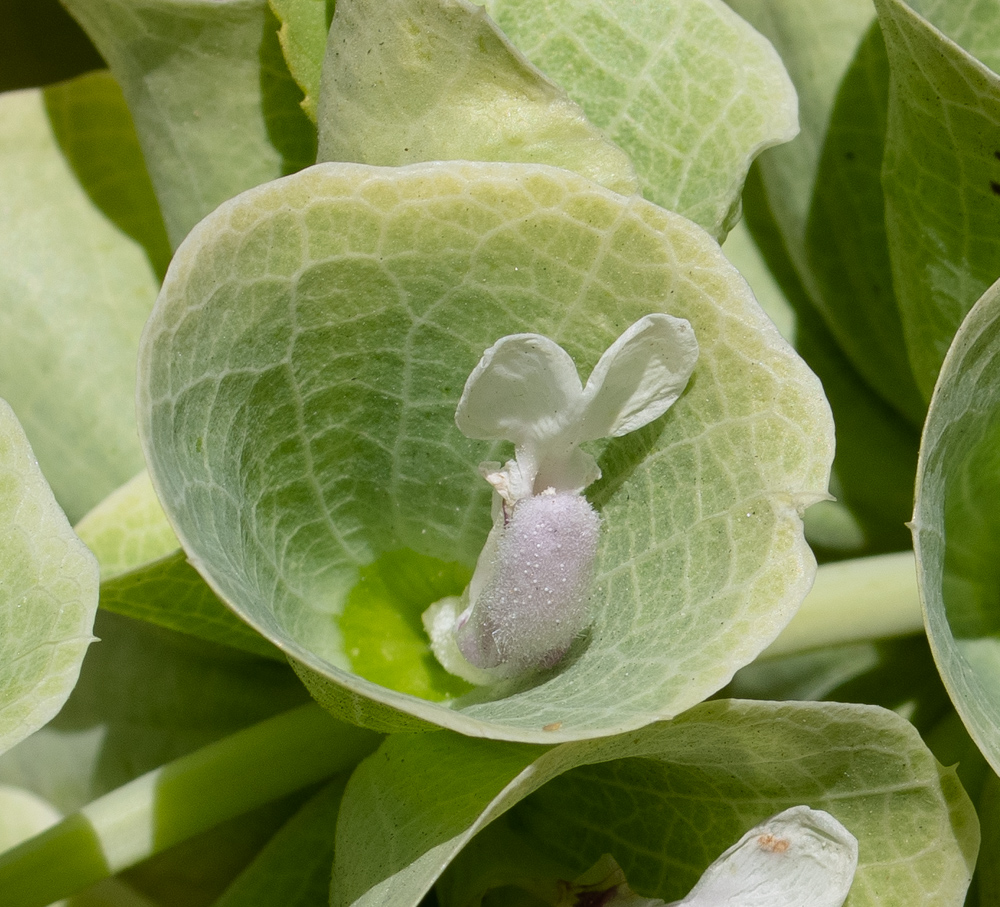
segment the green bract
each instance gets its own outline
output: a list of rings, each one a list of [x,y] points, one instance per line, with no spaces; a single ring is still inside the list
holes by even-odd
[[[456,159],[545,163],[573,170],[626,195],[639,189],[630,159],[598,130],[564,92],[527,61],[480,8],[462,0],[390,0],[377,4],[341,0],[336,10],[324,61],[318,116],[319,134],[318,160],[400,165],[422,161]]]
[[[960,907],[979,840],[970,803],[953,773],[930,758],[912,727],[888,711],[852,705],[728,701],[701,704],[676,720],[620,736],[543,748],[458,738],[449,734],[392,737],[354,773],[344,797],[338,828],[332,907],[415,906],[445,868],[471,840],[469,858],[459,857],[439,890],[445,907],[476,902],[488,888],[512,885],[529,889],[583,872],[604,853],[614,854],[633,888],[644,894],[669,900],[686,895],[710,863],[747,830],[784,807],[803,804],[828,811],[859,840],[859,863],[848,905],[915,905]],[[493,837],[497,819],[502,837]],[[479,848],[473,835],[485,836]]]
[[[994,285],[970,312],[955,337],[935,389],[923,437],[914,517],[912,525],[928,634],[940,672],[965,724],[996,772],[1000,768],[1000,643],[996,637],[1000,615],[997,605],[998,568],[996,554],[1000,531],[996,517],[1000,491],[1000,287]]]
[[[829,416],[819,386],[771,325],[711,238],[690,222],[636,198],[621,197],[571,173],[542,166],[456,162],[387,169],[327,163],[241,195],[200,224],[176,255],[140,351],[140,428],[154,482],[190,558],[230,606],[305,667],[310,683],[335,711],[368,710],[372,722],[374,702],[469,733],[548,741],[624,730],[676,713],[708,696],[764,647],[788,620],[810,585],[814,561],[801,535],[801,510],[824,495],[831,449]],[[604,524],[593,597],[594,627],[557,673],[532,687],[438,704],[379,686],[351,672],[353,654],[337,622],[363,567],[401,550],[472,568],[490,525],[488,488],[475,469],[480,460],[503,457],[503,447],[470,442],[454,427],[455,408],[462,386],[485,348],[505,334],[533,331],[561,343],[585,375],[624,327],[657,310],[690,320],[702,352],[688,390],[664,418],[635,433],[592,447],[604,476],[589,492]]]
[[[0,97],[0,365],[0,394],[15,408],[58,500],[74,521],[143,466],[135,434],[134,408],[135,350],[158,287],[148,250],[165,248],[155,240],[158,215],[120,90],[106,73],[97,73],[47,90],[10,93]],[[157,255],[157,263],[165,267],[165,256]]]
[[[0,399],[0,754],[46,723],[60,709],[76,683],[85,652],[94,639],[92,628],[97,605],[98,568],[94,558],[72,531],[41,474],[20,424],[6,402]]]

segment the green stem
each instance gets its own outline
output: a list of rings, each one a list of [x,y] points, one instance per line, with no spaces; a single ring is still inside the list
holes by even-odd
[[[923,615],[918,590],[914,555],[912,551],[832,563],[819,567],[814,585],[797,614],[761,657],[775,657],[827,646],[904,635],[924,631]]]
[[[156,769],[98,799],[46,831],[0,855],[0,890],[4,907],[45,907],[152,855],[228,820],[337,772],[353,767],[379,744],[380,735],[337,721],[313,703],[271,718]]]

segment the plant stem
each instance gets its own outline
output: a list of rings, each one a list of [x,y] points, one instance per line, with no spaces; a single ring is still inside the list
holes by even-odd
[[[0,890],[4,907],[44,907],[188,838],[339,771],[353,767],[377,746],[381,735],[337,721],[312,703],[259,723],[158,768],[96,800],[44,832],[0,855]]]
[[[913,551],[832,563],[819,567],[814,585],[797,614],[777,638],[762,654],[762,658],[781,656],[816,648],[866,640],[904,635],[924,631],[923,616],[918,590]]]

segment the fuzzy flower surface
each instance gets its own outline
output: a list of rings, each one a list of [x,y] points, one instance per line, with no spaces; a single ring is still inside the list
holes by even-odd
[[[478,685],[525,675],[556,665],[589,622],[588,603],[600,532],[600,519],[582,492],[602,474],[594,457],[579,447],[584,442],[631,433],[664,414],[682,394],[697,361],[698,346],[688,321],[665,314],[649,314],[630,326],[601,357],[584,386],[570,355],[550,338],[530,333],[504,336],[486,351],[467,381],[456,411],[456,425],[470,439],[513,441],[516,456],[505,463],[484,462],[479,471],[494,490],[493,525],[466,593],[439,601],[425,612],[423,621],[437,659],[451,672]]]

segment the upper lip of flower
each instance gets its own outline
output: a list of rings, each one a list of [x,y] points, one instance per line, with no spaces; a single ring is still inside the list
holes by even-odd
[[[637,320],[604,352],[584,387],[571,356],[553,340],[538,334],[527,333],[505,336],[488,349],[468,379],[456,411],[456,424],[467,437],[483,440],[509,440],[515,444],[515,459],[501,467],[494,463],[483,463],[482,472],[507,505],[552,487],[559,492],[578,493],[601,475],[594,458],[577,447],[582,442],[627,434],[658,418],[677,400],[686,385],[697,361],[698,346],[688,321],[658,312]]]

